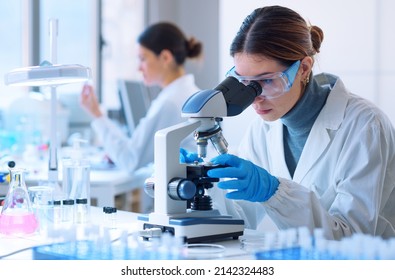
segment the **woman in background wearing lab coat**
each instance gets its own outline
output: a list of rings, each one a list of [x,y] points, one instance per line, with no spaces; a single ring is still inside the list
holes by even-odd
[[[258,8],[246,17],[229,49],[236,66],[227,73],[246,83],[252,80],[259,81],[263,88],[262,94],[256,98],[252,105],[257,114],[241,143],[238,155],[223,154],[211,160],[215,164],[226,164],[231,167],[213,169],[208,172],[208,176],[233,179],[220,181],[212,193],[217,208],[245,220],[247,227],[255,228],[266,213],[280,230],[295,227],[307,227],[312,231],[316,228],[322,228],[326,238],[338,240],[354,233],[361,233],[388,238],[395,237],[395,132],[391,123],[384,113],[371,103],[349,92],[339,77],[324,73],[314,76],[312,72],[315,54],[319,52],[324,34],[319,27],[307,25],[305,20],[295,11],[279,6]],[[226,190],[226,194],[217,195],[221,189]]]
[[[161,87],[160,93],[151,104],[146,116],[142,118],[130,138],[125,135],[123,131],[100,111],[99,104],[91,86],[84,86],[81,95],[81,104],[94,118],[92,126],[110,159],[119,167],[132,172],[154,161],[154,135],[156,131],[185,121],[181,116],[181,108],[188,97],[199,90],[195,83],[194,76],[185,72],[184,65],[186,59],[200,57],[202,50],[202,44],[193,38],[187,38],[178,27],[170,23],[162,22],[150,26],[138,37],[138,44],[139,70],[142,72],[145,84],[150,86],[155,85]],[[187,149],[194,149],[194,141],[192,136],[182,141],[181,146]]]

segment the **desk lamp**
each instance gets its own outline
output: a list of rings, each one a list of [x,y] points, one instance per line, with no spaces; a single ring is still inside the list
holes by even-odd
[[[51,86],[51,99],[50,142],[49,165],[48,179],[49,183],[58,183],[58,172],[57,149],[57,139],[56,130],[57,124],[56,113],[57,103],[56,88],[61,85],[82,82],[89,80],[91,77],[91,69],[78,64],[64,65],[57,64],[57,44],[56,39],[58,27],[58,19],[49,19],[49,26],[50,48],[50,61],[44,61],[38,66],[34,66],[15,69],[5,75],[5,84],[12,86]]]

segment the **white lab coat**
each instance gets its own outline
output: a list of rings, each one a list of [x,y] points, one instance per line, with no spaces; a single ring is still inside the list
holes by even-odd
[[[181,117],[181,113],[182,107],[188,97],[200,90],[195,84],[194,76],[190,73],[177,79],[161,90],[157,98],[153,100],[145,117],[141,119],[130,138],[115,124],[105,116],[97,119],[92,122],[92,126],[107,155],[120,167],[131,172],[154,162],[154,134],[159,130],[185,121],[186,119]],[[192,135],[186,138],[182,141],[181,146],[188,150],[195,149],[195,142]]]
[[[356,232],[380,236],[384,238],[395,237],[395,131],[389,119],[376,107],[369,102],[348,92],[339,78],[337,80],[310,132],[293,177],[291,178],[285,161],[283,145],[283,126],[280,120],[269,123],[258,117],[254,120],[240,144],[239,155],[266,169],[273,175],[279,178],[280,184],[275,194],[265,203],[254,203],[246,201],[232,201],[219,196],[219,190],[213,191],[215,205],[223,211],[245,220],[247,227],[256,228],[266,213],[280,230],[292,227],[307,226],[311,231],[315,228],[322,228],[326,238],[337,240]]]

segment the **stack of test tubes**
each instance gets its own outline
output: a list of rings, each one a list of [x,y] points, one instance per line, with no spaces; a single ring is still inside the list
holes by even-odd
[[[304,228],[293,228],[276,232],[270,232],[266,233],[260,238],[242,240],[245,247],[254,248],[254,252],[257,259],[284,260],[395,260],[395,238],[386,240],[381,238],[363,234],[354,234],[350,237],[344,238],[340,241],[328,240],[324,238],[322,229],[315,229],[312,235],[308,229]]]
[[[54,229],[49,233],[48,237],[53,239],[51,244],[38,246],[33,249],[33,258],[44,260],[165,260],[186,259],[187,257],[185,248],[183,243],[183,239],[168,234],[164,234],[159,238],[152,239],[150,242],[144,241],[140,238],[137,232],[130,233],[123,230],[118,238],[111,238],[112,235],[109,228],[96,226],[83,227],[85,231],[83,237],[77,237],[77,230],[68,230],[66,237],[63,229]]]

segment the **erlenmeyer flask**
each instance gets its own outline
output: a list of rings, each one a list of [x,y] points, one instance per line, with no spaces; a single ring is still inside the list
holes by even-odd
[[[25,170],[20,168],[10,168],[10,181],[9,188],[0,217],[0,233],[8,235],[30,234],[35,232],[38,228],[38,221],[33,211],[25,182]]]

